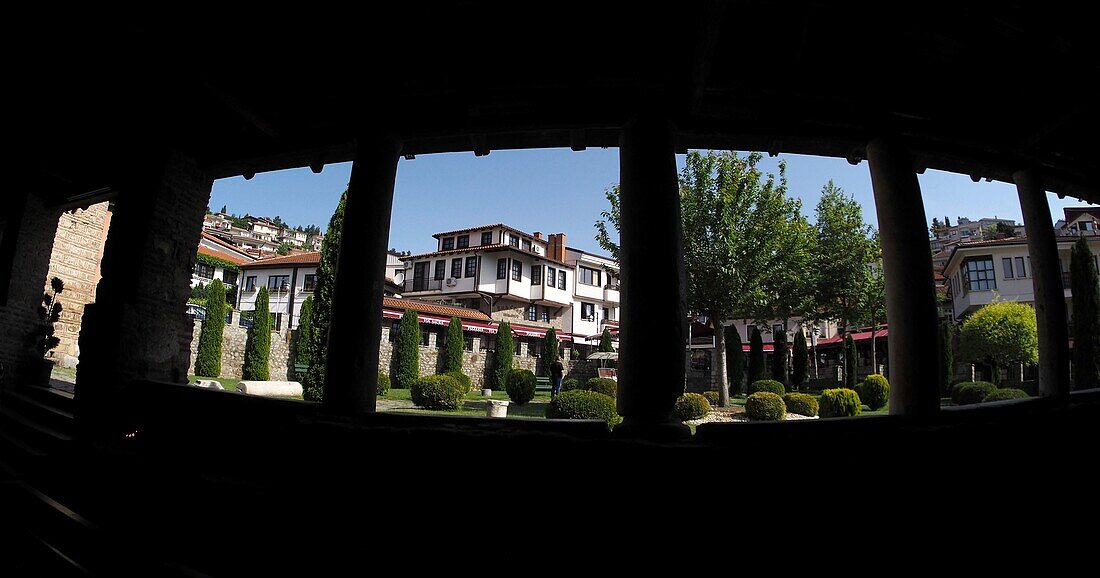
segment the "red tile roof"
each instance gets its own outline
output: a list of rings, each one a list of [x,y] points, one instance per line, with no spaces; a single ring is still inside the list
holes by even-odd
[[[490,245],[480,245],[443,251],[439,251],[406,256],[399,259],[403,261],[411,261],[419,259],[460,254],[466,254],[480,251],[493,252],[507,250],[515,251],[522,254],[531,256],[562,265],[566,265],[566,263],[553,258],[547,255],[543,255],[530,251],[526,251],[508,244],[494,244]]]
[[[534,239],[533,235],[517,229],[503,223],[499,223],[495,224],[479,226],[456,230],[437,233],[432,236],[436,238],[482,230],[487,230],[491,229],[502,228],[518,234],[524,236]],[[542,241],[546,241],[546,239],[542,239]]]
[[[254,262],[252,260],[224,252],[214,250],[201,245],[198,248],[198,253],[227,261],[236,265],[243,265]]]
[[[392,309],[403,310],[407,309],[422,313],[439,315],[449,317],[453,316],[462,319],[468,319],[482,321],[491,321],[490,317],[483,312],[463,307],[437,304],[414,300],[391,297],[383,297],[383,307]]]
[[[309,252],[300,254],[265,258],[249,263],[246,267],[250,269],[261,268],[304,266],[318,266],[320,258],[320,252]]]
[[[235,246],[219,238],[204,231],[202,231],[201,235],[203,239],[205,239],[224,248],[243,259],[247,262],[253,260],[244,249]]]

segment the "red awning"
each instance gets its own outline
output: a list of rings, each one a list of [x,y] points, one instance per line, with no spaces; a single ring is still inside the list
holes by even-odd
[[[816,341],[818,347],[839,344],[843,342],[843,337],[839,334],[829,338]],[[870,340],[872,333],[869,331],[859,331],[861,332],[851,333],[853,340],[857,342]],[[875,338],[879,339],[887,337],[889,332],[887,327],[883,327],[883,329],[875,332]]]
[[[763,344],[763,350],[765,353],[774,352],[774,346],[772,343]],[[743,344],[743,350],[746,354],[750,352],[751,345],[747,344]]]
[[[496,334],[498,325],[471,321],[462,321],[462,327],[464,331],[468,331],[486,334]],[[542,328],[520,326],[512,326],[513,334],[523,337],[534,337],[541,338],[546,336],[547,328]],[[449,326],[450,318],[422,314],[418,314],[418,323],[439,326]],[[383,317],[387,319],[400,319],[404,312],[390,309],[383,309]],[[573,334],[559,333],[558,338],[562,341],[573,341]]]

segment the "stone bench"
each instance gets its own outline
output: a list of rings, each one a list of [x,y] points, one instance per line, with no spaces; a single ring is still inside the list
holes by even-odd
[[[303,393],[303,388],[299,382],[291,381],[261,381],[245,380],[238,383],[237,388],[240,392],[252,395],[267,397],[300,397]]]

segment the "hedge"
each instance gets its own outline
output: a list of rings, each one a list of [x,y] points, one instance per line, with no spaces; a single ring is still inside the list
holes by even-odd
[[[862,410],[862,404],[857,392],[851,389],[843,388],[836,388],[823,391],[819,401],[819,415],[823,418],[853,416],[860,415]]]
[[[968,405],[980,403],[990,394],[994,392],[997,388],[993,383],[981,381],[973,382],[961,382],[955,385],[951,392],[952,401],[957,405]]]
[[[745,406],[746,413],[751,420],[758,421],[779,421],[784,419],[786,414],[786,407],[780,395],[766,391],[759,391],[752,394],[747,398]]]
[[[813,397],[807,394],[799,393],[791,393],[783,395],[782,399],[785,405],[787,412],[810,417],[814,417],[818,415],[819,409],[818,401]]]
[[[581,385],[579,380],[575,378],[567,378],[562,381],[561,391],[568,391],[581,389]]]
[[[769,392],[781,396],[786,393],[785,388],[782,383],[774,380],[759,380],[750,384],[749,389],[749,393],[751,394],[763,391]]]
[[[472,382],[470,377],[465,374],[461,371],[448,371],[443,374],[451,377],[456,380],[459,384],[465,386],[465,391],[469,392],[472,388]]]
[[[454,411],[459,409],[466,395],[466,391],[461,384],[449,375],[432,375],[417,379],[411,384],[410,391],[413,403],[418,406],[433,410],[443,410]]]
[[[546,417],[552,419],[596,419],[606,421],[611,428],[621,422],[622,418],[617,415],[615,402],[613,398],[596,392],[584,390],[571,390],[560,393],[547,407]]]
[[[534,398],[536,385],[536,378],[533,372],[525,369],[519,369],[517,368],[510,371],[507,377],[506,391],[511,401],[519,405],[523,405],[529,402]]]
[[[678,398],[675,404],[673,413],[678,420],[685,421],[701,419],[707,416],[711,409],[711,405],[707,399],[702,395],[694,393],[685,393]]]
[[[606,395],[615,398],[617,393],[617,383],[614,379],[596,377],[594,378],[590,378],[586,383],[585,389]]]
[[[702,394],[712,406],[718,406],[720,399],[719,393],[715,391],[707,391]]]
[[[999,389],[986,396],[982,401],[983,403],[1013,399],[1024,399],[1030,397],[1028,393],[1022,390],[1013,388],[1006,388],[1004,389]]]
[[[887,379],[883,376],[879,374],[872,374],[865,378],[857,392],[862,402],[866,404],[872,411],[877,410],[887,405],[889,398],[889,384]]]
[[[391,387],[390,379],[388,375],[382,372],[378,372],[378,381],[376,391],[377,396],[383,396],[387,394]]]

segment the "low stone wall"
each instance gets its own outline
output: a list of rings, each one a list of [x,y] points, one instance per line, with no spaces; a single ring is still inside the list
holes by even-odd
[[[234,311],[231,324],[225,326],[223,333],[221,368],[221,377],[241,379],[243,370],[245,348],[248,330],[238,325],[238,312]],[[269,377],[274,380],[294,380],[293,365],[290,356],[292,351],[291,344],[294,332],[285,329],[271,334],[271,350],[269,360]],[[195,322],[190,347],[190,369],[194,370],[202,322]]]

